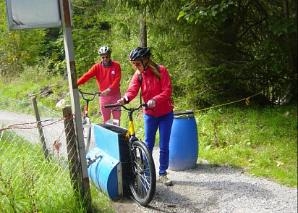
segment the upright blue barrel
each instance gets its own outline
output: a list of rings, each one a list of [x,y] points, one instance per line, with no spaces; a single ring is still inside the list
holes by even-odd
[[[197,162],[199,145],[198,143],[198,139],[197,126],[193,111],[186,111],[182,112],[174,112],[174,118],[171,133],[169,147],[169,169],[175,171],[185,170],[190,169],[195,167]]]

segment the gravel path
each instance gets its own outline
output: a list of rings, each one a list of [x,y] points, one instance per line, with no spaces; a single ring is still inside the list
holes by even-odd
[[[297,213],[297,188],[292,188],[286,187],[265,179],[253,177],[240,170],[228,167],[212,165],[200,160],[194,169],[183,171],[173,171],[169,170],[169,178],[173,180],[174,186],[168,187],[157,183],[157,185],[155,197],[148,207],[141,207],[131,200],[125,199],[112,203],[116,212],[123,213],[147,213],[151,212],[180,213],[264,213]],[[0,112],[0,124],[9,123],[18,123],[32,121],[30,117],[13,113],[5,112]],[[155,149],[153,153],[156,166],[158,169],[158,149]],[[36,129],[35,132],[29,134],[36,134]]]
[[[292,188],[286,187],[265,179],[252,177],[240,170],[229,167],[211,165],[206,162],[199,162],[194,169],[182,171],[173,171],[169,170],[169,178],[173,181],[174,185],[169,187],[159,184],[157,184],[156,194],[153,200],[147,208],[142,207],[128,200],[113,202],[117,212],[142,212],[147,213],[151,212],[182,213],[262,213],[293,213],[297,212],[297,188]],[[157,169],[158,167],[158,148],[154,152],[154,158]]]

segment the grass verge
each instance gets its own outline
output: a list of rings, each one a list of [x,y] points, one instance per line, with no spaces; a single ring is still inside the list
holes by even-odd
[[[18,137],[14,134],[5,131],[1,136],[0,141],[0,211],[4,213],[13,212],[42,212],[47,213],[58,212],[81,213],[85,211],[81,201],[75,193],[72,187],[68,169],[64,168],[52,160],[46,161],[42,152],[40,146],[31,144]],[[92,197],[92,208],[98,212],[114,212],[107,197],[93,186],[91,189]]]
[[[297,105],[292,106],[275,106],[263,108],[254,108],[250,107],[244,108],[224,108],[216,110],[211,110],[205,113],[197,115],[199,133],[200,151],[200,158],[206,159],[212,163],[228,165],[244,168],[248,172],[254,175],[267,178],[292,187],[297,187]]]

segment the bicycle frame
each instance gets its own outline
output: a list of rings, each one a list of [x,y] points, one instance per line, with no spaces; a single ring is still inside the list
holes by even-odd
[[[128,111],[129,124],[128,125],[128,131],[129,137],[135,137],[135,130],[133,118],[133,112],[137,111],[138,110],[143,107],[147,107],[147,104],[140,104],[142,105],[138,105],[140,106],[136,108],[132,108],[130,109],[128,108],[124,105],[120,106],[122,107]]]
[[[129,122],[127,131],[126,136],[128,140],[129,154],[130,159],[129,161],[130,175],[128,185],[133,198],[140,204],[144,206],[148,205],[148,204],[152,199],[155,193],[156,183],[156,177],[154,161],[151,154],[148,149],[145,143],[137,138],[135,134],[135,130],[133,118],[133,113],[143,107],[147,107],[147,104],[141,104],[135,108],[129,108],[124,105],[116,104],[105,105],[106,108],[123,107],[128,113]]]
[[[90,117],[88,115],[89,106],[89,102],[94,100],[97,95],[100,96],[101,93],[99,92],[89,93],[91,92],[84,92],[81,90],[79,90],[79,92],[81,95],[83,99],[86,103],[85,107],[84,108],[84,114],[86,117]]]
[[[88,150],[90,145],[91,139],[91,126],[90,128],[91,122],[88,114],[89,110],[89,102],[94,100],[97,95],[100,96],[101,93],[99,92],[89,93],[91,92],[85,92],[81,90],[79,90],[79,92],[81,95],[83,100],[85,101],[86,105],[84,105],[83,113],[82,117],[82,121],[83,125],[88,125],[87,129],[87,133],[85,141],[86,145],[86,150]],[[84,130],[84,126],[83,127],[83,131]],[[85,139],[85,134],[84,137]]]

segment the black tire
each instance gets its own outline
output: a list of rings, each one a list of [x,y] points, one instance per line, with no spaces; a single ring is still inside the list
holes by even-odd
[[[131,192],[133,199],[137,201],[141,206],[147,206],[149,202],[153,199],[155,193],[156,185],[156,174],[154,162],[152,156],[149,152],[146,146],[143,142],[139,141],[133,141],[131,145],[131,151],[130,149],[131,157],[131,165],[132,173],[131,178],[129,182],[129,188]]]

